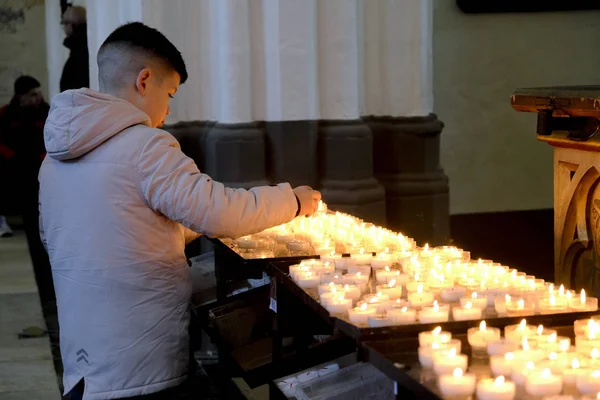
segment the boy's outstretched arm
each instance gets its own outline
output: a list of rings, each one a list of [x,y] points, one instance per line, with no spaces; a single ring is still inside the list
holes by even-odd
[[[157,129],[144,146],[137,163],[137,170],[140,181],[142,193],[149,207],[192,230],[213,237],[238,237],[261,231],[267,228],[288,222],[296,216],[299,210],[297,199],[290,185],[286,183],[271,187],[259,187],[248,190],[227,188],[221,183],[213,181],[209,176],[201,173],[194,162],[182,152],[176,139],[168,133]]]

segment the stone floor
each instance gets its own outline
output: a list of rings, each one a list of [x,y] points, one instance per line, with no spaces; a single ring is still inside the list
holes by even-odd
[[[60,395],[53,366],[47,337],[38,339],[17,339],[17,333],[23,328],[34,325],[44,326],[42,314],[25,237],[21,231],[11,238],[0,238],[0,400],[60,400]]]

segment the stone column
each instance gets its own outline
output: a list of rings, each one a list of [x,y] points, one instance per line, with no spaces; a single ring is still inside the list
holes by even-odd
[[[250,8],[249,0],[219,0],[216,4],[216,30],[218,69],[218,93],[219,97],[218,122],[208,134],[206,141],[206,170],[212,177],[228,186],[246,188],[267,184],[265,160],[266,159],[264,134],[255,120],[252,108],[252,90]]]
[[[445,244],[449,237],[449,209],[448,180],[439,162],[439,136],[443,125],[433,113],[432,66],[432,0],[415,1],[405,0],[363,0],[364,32],[364,69],[365,93],[362,113],[373,134],[374,142],[374,168],[377,179],[385,186],[387,226],[414,238],[420,243]]]
[[[330,205],[332,209],[348,212],[374,222],[385,223],[385,205],[383,189],[373,177],[373,144],[370,128],[360,119],[359,66],[359,12],[357,0],[330,0],[318,2],[318,44],[320,104],[319,149],[318,165],[321,176],[321,188],[324,198]]]
[[[294,186],[301,185],[316,186],[318,181],[316,160],[317,146],[318,109],[317,20],[317,0],[264,0],[261,12],[264,41],[264,75],[256,78],[265,86],[265,130],[267,137],[268,171],[273,182],[288,181]]]

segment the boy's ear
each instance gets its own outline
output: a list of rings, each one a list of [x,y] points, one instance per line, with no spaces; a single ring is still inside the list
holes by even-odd
[[[136,87],[139,93],[143,96],[144,96],[148,85],[149,80],[151,76],[151,70],[148,68],[143,68],[139,73],[136,80]]]

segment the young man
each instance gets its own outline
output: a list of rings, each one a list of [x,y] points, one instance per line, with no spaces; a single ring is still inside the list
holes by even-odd
[[[169,100],[188,76],[181,54],[161,33],[140,23],[131,23],[118,28],[105,40],[98,53],[100,92],[84,89],[64,92],[54,98],[45,131],[45,141],[48,154],[40,172],[40,206],[43,235],[50,256],[57,295],[66,394],[76,386],[84,388],[83,398],[87,400],[132,397],[170,390],[168,398],[174,398],[173,390],[185,381],[188,367],[188,308],[191,292],[190,272],[184,253],[184,245],[200,233],[215,237],[238,237],[289,221],[298,215],[309,215],[317,210],[320,194],[308,187],[291,188],[288,184],[247,190],[226,188],[200,172],[194,162],[182,153],[176,140],[168,133],[159,129],[169,112]]]

